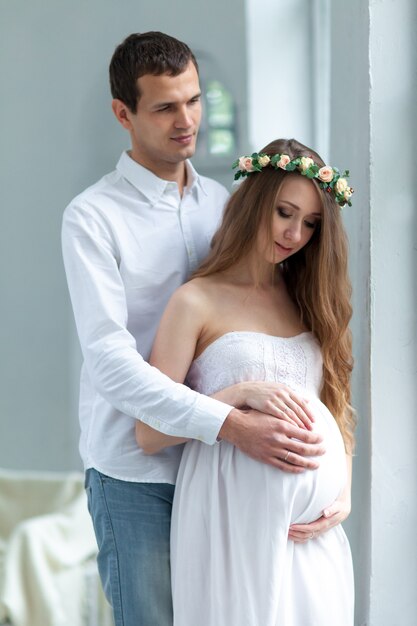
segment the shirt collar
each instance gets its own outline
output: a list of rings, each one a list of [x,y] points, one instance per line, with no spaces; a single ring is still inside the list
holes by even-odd
[[[187,176],[187,189],[191,191],[196,188],[197,193],[201,192],[205,195],[208,195],[207,191],[206,186],[200,175],[196,171],[192,164],[189,160],[186,160]]]
[[[149,170],[132,159],[126,151],[122,153],[116,167],[117,171],[147,198],[152,205],[156,204],[164,193],[170,182],[160,178]],[[202,193],[207,196],[207,191],[203,182],[190,161],[186,160],[187,175],[187,189],[189,193]]]

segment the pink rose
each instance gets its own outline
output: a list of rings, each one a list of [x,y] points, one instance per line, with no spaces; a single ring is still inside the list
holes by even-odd
[[[280,159],[277,163],[277,166],[283,169],[285,169],[287,164],[289,163],[291,159],[290,159],[288,155],[282,154],[284,155],[281,155]]]
[[[250,172],[254,170],[253,169],[252,159],[253,158],[244,156],[239,158],[239,169],[242,171]]]
[[[324,166],[319,169],[319,170],[318,174],[319,178],[322,182],[329,183],[332,181],[334,173],[333,174],[333,169],[329,166]]]

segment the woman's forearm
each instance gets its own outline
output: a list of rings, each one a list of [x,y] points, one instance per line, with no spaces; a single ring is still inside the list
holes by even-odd
[[[136,422],[136,440],[140,448],[141,447],[145,454],[150,455],[155,454],[167,447],[181,444],[187,442],[189,439],[177,437],[167,435],[154,429],[148,425],[140,421]]]
[[[232,406],[236,408],[242,408],[247,405],[247,387],[254,383],[237,383],[216,392],[210,396],[210,397],[225,403]]]

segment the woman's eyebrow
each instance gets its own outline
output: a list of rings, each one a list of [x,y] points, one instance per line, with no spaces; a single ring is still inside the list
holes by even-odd
[[[281,202],[282,202],[289,205],[293,208],[298,211],[300,210],[300,207],[292,202],[287,200],[281,200]],[[321,217],[321,213],[315,213],[317,212],[309,214],[317,217]]]

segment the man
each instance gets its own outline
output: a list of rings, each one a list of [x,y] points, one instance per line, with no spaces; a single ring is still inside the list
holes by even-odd
[[[179,447],[169,448],[154,457],[145,456],[135,442],[135,421],[139,419],[167,434],[199,439],[214,446],[218,437],[226,439],[253,457],[287,471],[297,472],[318,467],[312,457],[323,453],[318,435],[276,417],[309,418],[307,405],[284,388],[257,398],[254,404],[275,417],[253,410],[245,412],[196,393],[182,385],[176,384],[146,362],[162,312],[173,291],[184,282],[205,256],[228,194],[225,189],[215,182],[197,174],[187,159],[193,155],[202,111],[197,62],[187,45],[160,32],[130,35],[116,50],[109,66],[114,115],[131,136],[131,151],[122,155],[115,170],[75,198],[65,210],[62,235],[64,261],[83,357],[80,394],[81,453],[86,471],[86,488],[99,548],[98,565],[106,595],[112,605],[116,626],[169,626],[172,622],[169,564],[169,533],[172,498],[180,451]]]

